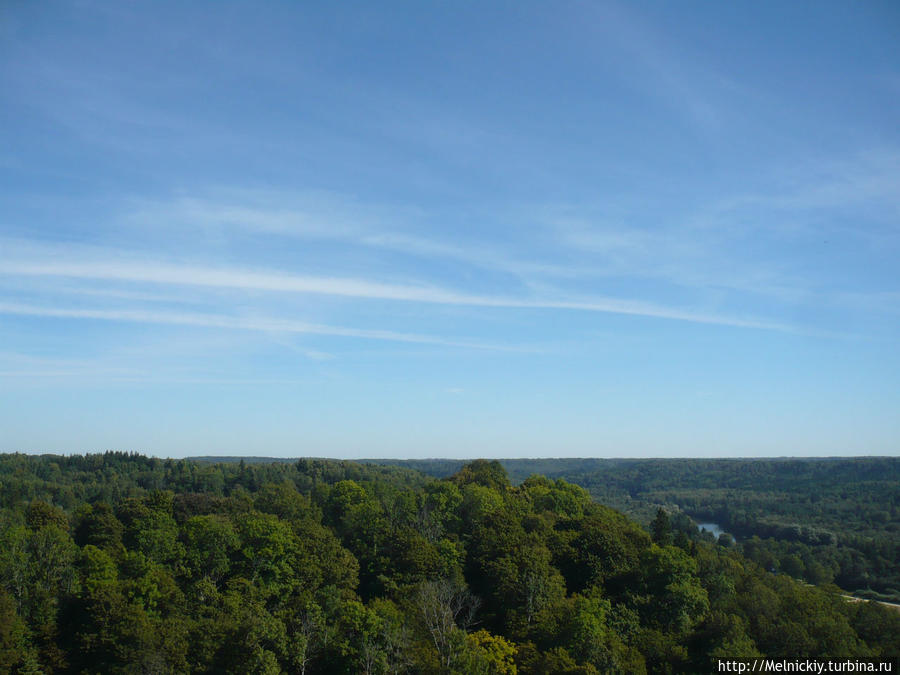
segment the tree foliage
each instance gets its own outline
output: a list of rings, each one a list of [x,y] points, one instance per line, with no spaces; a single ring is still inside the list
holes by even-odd
[[[788,574],[829,576],[824,563],[795,549],[780,550],[752,538],[738,546],[720,546],[688,532],[679,512],[658,509],[650,533],[622,514],[592,500],[587,490],[560,479],[534,475],[514,486],[501,463],[480,460],[464,465],[443,479],[428,478],[409,469],[320,460],[212,463],[155,459],[123,453],[67,457],[0,455],[0,671],[14,673],[466,673],[491,674],[703,672],[716,656],[900,656],[900,616],[871,603],[850,603],[833,592],[796,583]]]

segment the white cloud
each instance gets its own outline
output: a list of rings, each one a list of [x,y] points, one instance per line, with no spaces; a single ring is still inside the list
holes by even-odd
[[[67,319],[86,319],[140,323],[165,324],[227,329],[246,330],[273,333],[288,333],[321,335],[469,348],[498,349],[502,347],[472,342],[459,341],[437,337],[389,331],[348,328],[263,317],[237,317],[199,313],[185,313],[141,310],[71,309],[12,303],[0,303],[0,314],[20,315]]]
[[[568,310],[642,316],[699,323],[784,331],[793,330],[789,326],[757,319],[704,313],[627,299],[605,297],[579,298],[520,298],[462,293],[437,287],[390,284],[364,279],[306,276],[228,268],[199,267],[161,263],[123,262],[108,262],[0,261],[0,274],[20,276],[49,276],[113,281],[179,285],[288,293],[306,293],[363,299],[494,308]]]

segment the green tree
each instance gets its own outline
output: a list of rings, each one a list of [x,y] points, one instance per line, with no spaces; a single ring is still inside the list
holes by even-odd
[[[561,574],[552,566],[550,551],[538,542],[532,541],[515,548],[503,557],[488,565],[497,604],[507,616],[516,616],[518,620],[526,625],[531,623],[540,611],[549,604],[562,598],[565,593],[565,584]]]
[[[491,461],[483,459],[477,459],[465,465],[451,480],[459,485],[477,484],[493,490],[504,491],[510,486],[508,475],[500,462],[495,460]]]
[[[472,622],[479,602],[463,585],[448,579],[424,582],[418,586],[412,602],[417,624],[423,631],[426,639],[434,649],[440,669],[451,669],[458,663],[465,649],[465,631]]]
[[[34,650],[28,639],[28,630],[25,623],[17,613],[14,599],[0,588],[0,672],[13,673],[26,664],[28,660],[35,661]]]
[[[659,548],[655,545],[643,553],[640,569],[645,595],[639,600],[644,607],[645,616],[655,625],[666,631],[677,635],[690,629],[709,609],[708,595],[697,577],[698,567],[697,562],[680,549],[672,546]]]
[[[39,530],[45,527],[55,527],[62,531],[67,532],[69,528],[69,521],[64,511],[41,500],[33,500],[29,505],[26,511],[26,526],[33,530]]]
[[[515,661],[516,646],[501,636],[493,635],[483,629],[466,635],[465,643],[466,649],[457,672],[467,675],[516,675],[518,671]]]
[[[187,578],[195,579],[205,576],[217,583],[227,576],[231,567],[231,559],[240,543],[231,521],[221,515],[204,515],[191,517],[185,524],[183,530],[183,537],[185,552],[183,565]]]
[[[652,538],[655,543],[661,546],[671,545],[672,541],[672,536],[670,520],[668,513],[662,508],[658,508],[656,515],[651,525]]]

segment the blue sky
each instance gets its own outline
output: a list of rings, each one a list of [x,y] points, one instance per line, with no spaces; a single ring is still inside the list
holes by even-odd
[[[367,457],[898,455],[900,439],[900,5],[893,2],[643,2],[173,3],[80,1],[0,5],[0,450],[37,452],[136,451],[175,457],[202,454]]]

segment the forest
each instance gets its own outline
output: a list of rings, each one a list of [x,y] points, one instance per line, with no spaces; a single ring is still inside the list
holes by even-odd
[[[900,657],[900,614],[873,602],[847,602],[825,578],[817,586],[800,582],[743,545],[702,537],[686,514],[726,503],[716,489],[742,490],[738,483],[704,491],[691,482],[689,469],[663,476],[622,468],[620,483],[607,486],[662,505],[644,525],[596,499],[597,485],[536,473],[525,477],[494,460],[459,463],[444,477],[429,476],[413,467],[312,459],[275,462],[166,460],[112,451],[104,454],[63,456],[0,454],[0,673],[380,673],[553,674],[709,672],[716,657]],[[896,519],[896,501],[888,509],[888,522],[862,527],[880,496],[859,496],[858,537],[872,536]],[[844,510],[834,490],[822,490],[822,517],[807,526],[823,529]],[[891,478],[884,467],[872,467],[872,483]],[[773,555],[786,538],[762,546]],[[720,475],[712,467],[697,480]],[[837,535],[857,529],[852,520]],[[772,517],[803,512],[786,508]]]
[[[743,554],[769,570],[783,572],[813,585],[834,584],[855,596],[900,603],[900,458],[870,457],[863,458],[767,459],[501,459],[513,482],[520,482],[535,472],[584,486],[594,498],[648,525],[661,506],[671,514],[685,514],[697,522],[714,522],[737,539]],[[454,460],[377,460],[412,468],[441,478],[458,471],[462,463]]]

